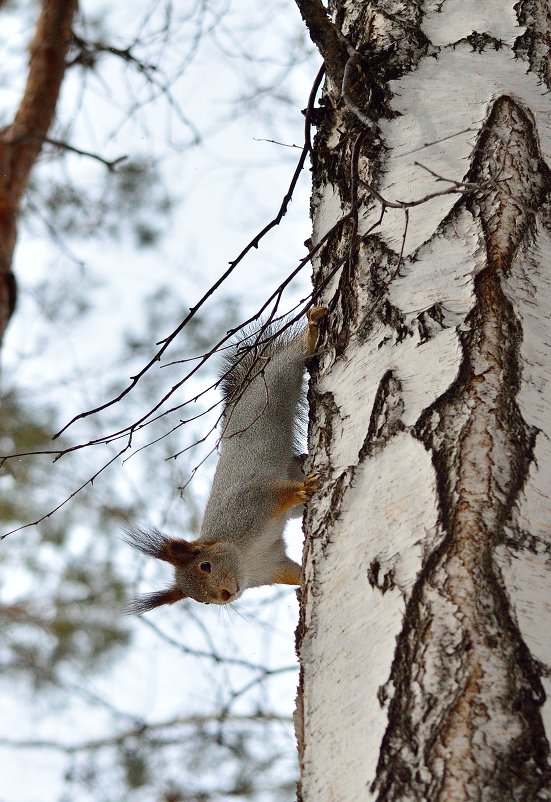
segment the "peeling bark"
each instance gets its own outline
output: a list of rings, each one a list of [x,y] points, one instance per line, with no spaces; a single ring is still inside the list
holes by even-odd
[[[313,204],[314,242],[349,209],[358,207],[357,238],[348,229],[329,241],[314,268],[315,285],[340,261],[346,264],[320,300],[329,307],[327,342],[312,384],[311,467],[323,476],[322,489],[308,510],[301,617],[297,638],[301,667],[299,747],[301,760],[300,799],[393,802],[523,802],[551,799],[549,684],[551,657],[540,623],[551,615],[551,431],[551,326],[547,298],[550,250],[551,128],[542,83],[549,84],[549,5],[545,2],[436,3],[382,2],[368,4],[333,2],[333,19],[358,49],[389,52],[368,80],[382,88],[367,111],[375,126],[366,138],[356,166],[360,179],[357,197],[352,199],[353,147],[362,123],[331,94],[316,142]],[[383,199],[410,201],[434,192],[435,178],[465,182],[466,194],[446,195],[412,206],[408,218],[398,206],[381,217],[380,201],[361,186],[374,186]],[[537,575],[541,587],[525,587],[528,569]],[[461,70],[461,86],[451,79]]]
[[[18,109],[11,124],[0,133],[0,342],[15,306],[16,290],[15,278],[12,272],[12,263],[17,233],[17,219],[32,168],[41,150],[43,141],[52,123],[66,66],[65,59],[71,36],[71,26],[77,7],[76,0],[43,0],[33,40],[30,47],[29,70],[25,89]]]

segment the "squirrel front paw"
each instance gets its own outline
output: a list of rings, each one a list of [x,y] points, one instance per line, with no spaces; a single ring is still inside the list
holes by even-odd
[[[328,311],[328,307],[322,306],[315,306],[308,309],[307,316],[308,325],[306,331],[306,337],[308,349],[311,355],[315,352],[317,342],[319,334],[319,323],[326,315]]]
[[[317,492],[319,485],[319,474],[311,474],[306,477],[302,483],[301,493],[303,497],[301,502],[306,502],[309,498]]]
[[[316,474],[310,474],[302,481],[290,481],[279,484],[277,490],[277,499],[274,512],[276,516],[280,515],[299,505],[305,504],[317,490],[319,482],[319,476]]]
[[[314,325],[318,325],[320,320],[324,318],[328,311],[328,307],[324,306],[313,306],[308,310],[307,315],[307,319],[309,324]]]

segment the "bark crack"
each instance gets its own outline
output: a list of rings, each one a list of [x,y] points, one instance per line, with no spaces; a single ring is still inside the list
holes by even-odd
[[[473,215],[480,217],[488,255],[485,269],[475,278],[476,304],[467,319],[466,331],[462,332],[463,364],[454,386],[425,412],[415,432],[431,453],[437,477],[441,523],[447,537],[429,557],[418,578],[407,609],[404,629],[399,638],[390,680],[395,690],[389,709],[389,725],[383,741],[374,789],[379,802],[403,801],[407,789],[424,802],[551,800],[551,775],[548,762],[549,750],[539,709],[544,698],[538,665],[531,657],[512,616],[493,553],[505,535],[505,526],[528,473],[536,434],[523,420],[516,401],[521,375],[518,350],[522,337],[520,322],[501,285],[501,274],[514,268],[514,256],[531,227],[549,185],[549,172],[541,157],[531,118],[511,97],[497,99],[481,134],[468,180],[481,181],[500,165],[503,178],[486,195],[467,202]]]

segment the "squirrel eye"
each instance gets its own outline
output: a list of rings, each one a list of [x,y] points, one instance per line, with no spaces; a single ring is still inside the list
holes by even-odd
[[[200,569],[205,572],[210,573],[211,571],[211,563],[209,562],[202,562],[200,565]]]

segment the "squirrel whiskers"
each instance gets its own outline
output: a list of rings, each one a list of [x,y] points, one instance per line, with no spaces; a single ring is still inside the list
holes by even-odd
[[[198,540],[189,541],[169,537],[156,530],[137,529],[126,533],[126,541],[141,552],[172,564],[175,570],[173,584],[167,589],[139,597],[130,604],[129,611],[140,613],[187,598],[206,603],[224,604],[236,600],[246,588],[278,583],[300,584],[300,566],[285,555],[283,532],[288,518],[301,513],[302,506],[317,489],[317,476],[302,474],[303,455],[296,453],[296,433],[300,415],[305,362],[316,350],[320,322],[327,312],[326,307],[314,307],[307,313],[307,327],[302,331],[274,333],[272,328],[241,340],[225,359],[222,387],[225,405],[221,424],[220,453]]]

